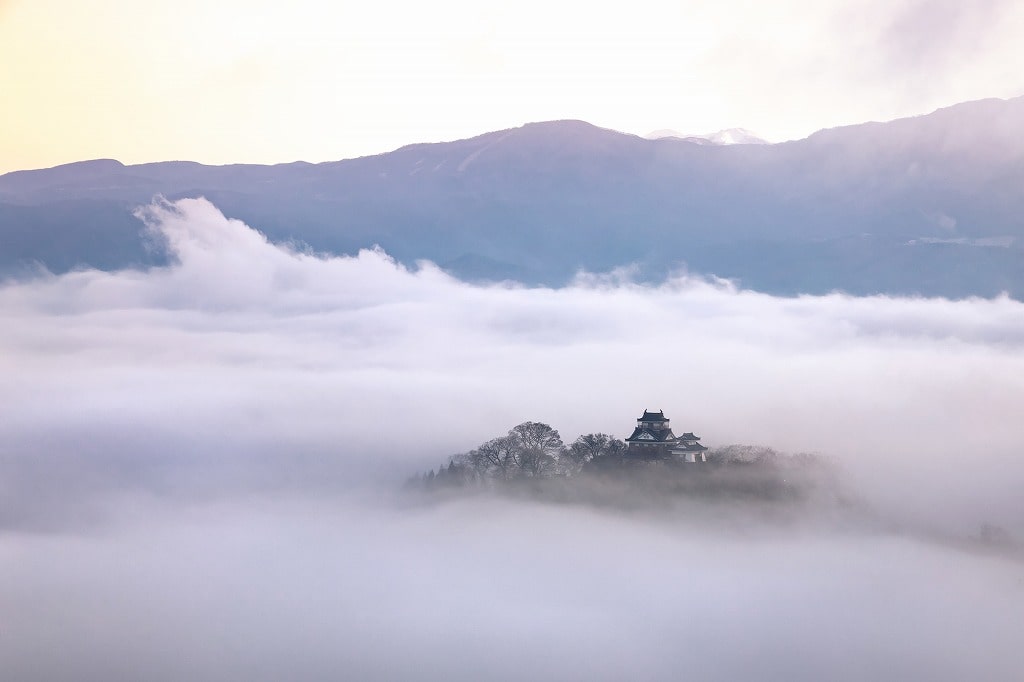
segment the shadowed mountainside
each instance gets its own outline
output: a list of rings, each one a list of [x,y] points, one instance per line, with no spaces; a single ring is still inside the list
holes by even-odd
[[[773,145],[705,145],[672,138],[650,140],[573,121],[537,123],[454,142],[411,145],[386,154],[321,164],[207,166],[183,161],[126,166],[110,159],[0,175],[0,273],[15,274],[43,266],[58,273],[80,265],[109,269],[165,263],[166,256],[148,244],[131,210],[160,193],[169,198],[204,195],[226,213],[264,232],[272,241],[301,243],[321,252],[340,254],[377,244],[404,263],[428,258],[466,279],[516,279],[528,283],[563,284],[580,268],[596,272],[638,263],[641,278],[658,279],[674,268],[738,279],[743,286],[780,294],[819,293],[840,289],[860,294],[993,295],[1003,291],[1024,296],[1024,97],[964,103],[918,117],[825,130],[799,141]]]

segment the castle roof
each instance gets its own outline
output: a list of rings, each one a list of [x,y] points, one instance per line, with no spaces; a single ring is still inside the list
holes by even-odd
[[[691,443],[678,442],[684,439],[679,439],[672,449],[673,452],[699,452],[708,450],[708,448],[698,443],[693,442]]]
[[[676,438],[670,429],[665,428],[657,429],[653,429],[637,426],[629,437],[624,440],[627,442],[668,443],[675,442]]]
[[[651,412],[645,409],[643,416],[636,421],[647,422],[669,421],[664,415],[662,409],[657,412]]]

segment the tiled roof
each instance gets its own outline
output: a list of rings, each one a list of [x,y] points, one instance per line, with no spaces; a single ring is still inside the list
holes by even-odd
[[[629,437],[625,439],[628,442],[635,442],[664,443],[675,442],[676,438],[670,429],[651,429],[637,426]],[[650,438],[642,438],[642,434],[647,434]]]
[[[678,437],[674,435],[668,426],[669,422],[662,410],[655,412],[645,409],[643,416],[638,419],[638,424],[630,436],[624,440],[630,444],[650,444],[671,445],[673,453],[695,453],[709,450],[699,443],[700,437],[691,432],[687,432]]]
[[[699,452],[708,450],[708,448],[698,443],[691,443],[687,444],[683,443],[678,443],[672,447],[672,452]]]

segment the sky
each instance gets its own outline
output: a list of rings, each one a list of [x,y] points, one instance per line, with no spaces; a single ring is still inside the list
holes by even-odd
[[[783,1],[701,0],[668,4],[644,0],[623,7],[533,0],[472,5],[446,0],[427,4],[256,0],[95,0],[0,0],[0,172],[96,158],[116,158],[126,163],[184,159],[217,164],[334,160],[384,152],[409,143],[451,140],[534,121],[572,118],[639,135],[665,128],[696,134],[743,126],[772,141],[800,138],[825,127],[920,114],[964,100],[1024,95],[1024,6],[1012,0]]]
[[[279,247],[201,198],[145,206],[139,214],[176,257],[173,265],[141,271],[79,271],[0,283],[0,568],[0,662],[12,679],[503,679],[511,671],[541,679],[679,679],[680,669],[707,680],[1016,679],[1020,672],[1019,634],[1024,624],[1024,571],[1020,556],[977,544],[982,527],[997,527],[1019,543],[1024,534],[1021,405],[1024,401],[1024,304],[1007,298],[950,300],[833,295],[781,298],[737,289],[726,282],[678,276],[654,287],[633,283],[626,272],[582,276],[561,289],[464,284],[427,263],[409,270],[376,249],[345,257],[320,257]],[[812,452],[835,463],[845,491],[841,507],[808,505],[789,521],[777,522],[744,504],[690,503],[661,514],[470,495],[436,503],[399,494],[401,482],[528,420],[551,423],[568,443],[584,432],[627,435],[644,409],[663,409],[677,432],[696,431],[706,445],[761,444],[786,452]]]

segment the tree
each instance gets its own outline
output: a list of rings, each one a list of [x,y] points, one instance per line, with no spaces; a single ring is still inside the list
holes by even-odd
[[[464,463],[482,477],[495,477],[505,480],[518,476],[540,477],[559,473],[567,459],[565,455],[566,450],[558,431],[546,424],[535,422],[524,422],[512,428],[507,435],[489,440],[466,455],[461,456],[460,464]]]
[[[578,468],[589,462],[608,457],[621,457],[626,448],[624,442],[612,436],[602,433],[595,433],[582,435],[574,441],[568,450],[568,455],[576,466]]]
[[[515,459],[521,473],[532,476],[541,476],[556,472],[559,467],[559,462],[565,451],[565,447],[557,430],[546,424],[535,422],[524,422],[512,428],[508,435],[516,440],[519,446],[517,455]]]
[[[473,465],[482,476],[497,473],[500,478],[505,479],[509,478],[512,472],[520,466],[520,441],[510,434],[490,440],[469,453],[469,458]]]

